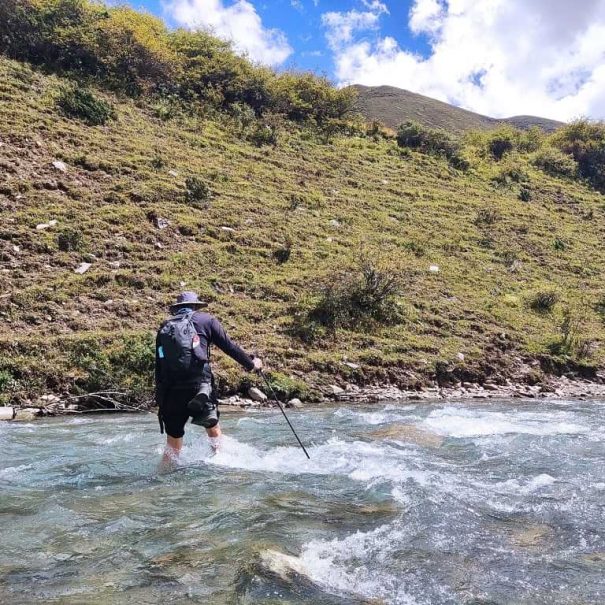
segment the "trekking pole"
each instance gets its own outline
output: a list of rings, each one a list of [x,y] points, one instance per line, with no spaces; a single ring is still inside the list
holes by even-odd
[[[274,399],[278,405],[282,413],[299,444],[308,459],[311,459],[305,447],[298,436],[295,430],[287,416],[283,407],[281,403],[278,399],[273,388],[262,370],[259,370],[259,374],[261,375],[265,382],[268,388],[271,392]]]

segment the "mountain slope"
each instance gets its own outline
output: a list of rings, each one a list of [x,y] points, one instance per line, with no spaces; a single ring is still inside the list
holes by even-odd
[[[545,369],[602,365],[605,331],[598,304],[605,305],[602,283],[605,260],[605,207],[602,196],[578,181],[553,178],[534,168],[526,154],[496,162],[470,150],[471,168],[467,173],[452,169],[444,159],[399,149],[393,140],[368,136],[325,136],[319,131],[285,122],[276,124],[277,145],[256,146],[243,126],[227,115],[163,114],[146,98],[130,99],[97,90],[93,93],[113,106],[113,117],[104,126],[91,126],[63,114],[56,103],[69,80],[35,71],[29,65],[0,58],[0,259],[0,312],[5,328],[0,336],[0,397],[21,401],[47,391],[117,389],[142,393],[150,391],[153,332],[176,293],[184,288],[198,290],[235,338],[267,359],[293,390],[342,380],[417,385],[450,367],[469,380],[504,375],[523,360],[540,359]],[[352,270],[368,255],[403,283],[395,302],[399,322],[348,325],[313,335],[314,324],[299,323],[329,285],[340,284],[343,270]],[[574,337],[587,345],[581,356],[555,354],[567,316],[574,322]],[[217,355],[223,389],[239,389],[242,374],[221,355]],[[520,184],[506,176],[522,172],[532,201],[520,201]]]
[[[550,132],[563,125],[561,122],[532,116],[517,116],[505,119],[495,119],[460,108],[416,93],[390,86],[371,87],[360,85],[353,85],[358,95],[356,109],[368,120],[376,120],[395,130],[402,123],[409,120],[415,121],[427,127],[440,128],[453,133],[460,133],[470,130],[495,128],[499,125],[508,124],[520,128],[528,128],[532,126],[538,126],[546,132]]]

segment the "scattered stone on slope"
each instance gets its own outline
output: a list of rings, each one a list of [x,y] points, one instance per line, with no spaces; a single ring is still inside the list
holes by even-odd
[[[267,395],[258,388],[256,387],[250,387],[248,391],[248,395],[253,401],[258,402],[263,402],[267,400]]]
[[[83,262],[75,269],[74,268],[74,272],[78,274],[83,274],[87,272],[90,268],[92,265],[91,263]]]
[[[460,353],[457,353],[456,357],[459,361],[463,362],[465,359],[465,355],[463,353],[459,352]]]
[[[67,173],[67,166],[64,162],[60,161],[57,160],[52,162],[53,167],[63,173]]]
[[[355,370],[360,368],[360,365],[357,364],[352,362],[347,361],[343,361],[342,364],[350,368],[351,369]]]
[[[235,229],[227,226],[221,226],[220,229],[227,232],[235,232]]]
[[[438,265],[432,264],[434,265],[430,265],[429,270],[430,272],[435,273],[439,273],[440,271],[440,269]]]
[[[338,396],[343,394],[344,393],[344,389],[336,385],[330,385],[330,391],[333,396],[338,397]]]
[[[335,219],[333,219],[329,221],[329,224],[333,227],[337,228],[341,226],[341,223],[337,220]]]
[[[175,170],[170,170],[169,169],[168,174],[174,177],[178,177],[178,172]]]
[[[43,230],[56,226],[58,221],[54,219],[52,220],[51,220],[47,223],[41,223],[36,225],[36,230]]]
[[[166,228],[170,225],[170,221],[162,217],[156,217],[155,220],[155,224],[157,228],[161,230]]]

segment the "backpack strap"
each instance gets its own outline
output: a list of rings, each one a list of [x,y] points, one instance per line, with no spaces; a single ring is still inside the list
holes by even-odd
[[[201,349],[201,345],[200,341],[199,334],[195,325],[192,318],[196,311],[189,311],[185,316],[191,324],[195,333],[194,340],[192,344],[192,352],[194,356],[200,363],[205,364],[209,362],[209,356],[204,356]]]

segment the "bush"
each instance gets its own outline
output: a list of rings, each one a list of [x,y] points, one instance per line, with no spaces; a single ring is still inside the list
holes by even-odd
[[[292,238],[288,234],[284,239],[284,244],[274,251],[273,255],[277,262],[280,264],[287,262],[290,258],[292,250],[293,242]]]
[[[546,173],[552,176],[575,177],[578,172],[578,165],[573,156],[553,147],[546,147],[537,153],[533,160],[534,165],[541,169]]]
[[[459,142],[449,134],[442,130],[427,128],[416,122],[408,121],[399,126],[396,139],[399,147],[406,148],[415,149],[423,153],[444,157],[450,161],[454,167],[458,167],[464,169],[468,168],[468,162],[460,155],[461,147]]]
[[[0,369],[0,393],[8,392],[15,381],[12,375],[8,370]]]
[[[581,360],[590,357],[593,352],[593,342],[587,337],[589,328],[586,319],[588,309],[584,299],[580,299],[580,301],[571,305],[567,306],[563,309],[563,318],[560,327],[560,338],[551,343],[549,349],[552,354],[570,357],[574,357]]]
[[[324,124],[329,120],[339,120],[346,116],[352,109],[356,94],[353,88],[336,89],[325,77],[319,77],[311,73],[299,73],[289,72],[281,75],[275,80],[274,87],[276,102],[275,108],[277,112],[282,113],[293,121],[302,122],[312,121],[320,125]]]
[[[539,313],[548,313],[552,311],[559,298],[557,293],[551,290],[544,291],[539,291],[533,294],[528,300],[528,304],[531,309]]]
[[[256,122],[247,138],[257,147],[268,146],[277,146],[279,139],[279,131],[276,125],[264,120]]]
[[[104,342],[92,336],[73,344],[69,354],[69,360],[81,376],[77,382],[77,386],[86,393],[110,390],[124,392],[130,401],[140,403],[151,396],[154,361],[154,342],[152,334],[127,335],[113,342]]]
[[[185,195],[186,202],[194,206],[206,207],[212,196],[212,192],[208,184],[203,179],[194,176],[186,178],[185,185],[186,188]]]
[[[500,219],[500,215],[498,211],[492,208],[481,208],[477,213],[475,220],[475,224],[479,226],[484,225],[491,225],[495,223]]]
[[[299,398],[304,401],[308,399],[310,395],[310,388],[306,383],[300,380],[291,378],[288,376],[279,372],[272,372],[267,375],[268,380],[276,395],[282,402],[287,401],[293,398]],[[270,396],[272,393],[268,392]]]
[[[62,89],[58,101],[59,107],[66,116],[79,119],[90,125],[104,125],[113,115],[113,109],[108,103],[94,95],[91,91],[84,87],[78,85]]]
[[[503,166],[492,179],[492,182],[499,187],[512,187],[513,184],[525,183],[529,181],[529,176],[523,167],[516,163],[507,163],[507,165]]]
[[[234,51],[231,44],[202,31],[169,30],[160,19],[124,6],[106,6],[93,0],[1,0],[0,5],[0,52],[13,58],[30,61],[56,71],[70,71],[95,80],[134,96],[150,92],[171,101],[157,105],[157,114],[162,120],[172,117],[178,105],[172,99],[223,109],[239,104],[249,106],[257,116],[272,112],[281,113],[291,120],[314,123],[320,125],[331,119],[342,119],[352,110],[355,93],[351,88],[337,89],[327,79],[308,73],[285,73],[278,75],[271,69],[254,64]]]
[[[500,160],[508,153],[515,149],[518,138],[518,134],[514,129],[507,127],[493,131],[489,136],[488,141],[488,151],[496,161]]]
[[[605,193],[605,122],[591,122],[587,120],[578,120],[562,128],[554,134],[551,140],[553,144],[566,154],[571,155],[577,163],[579,174],[590,182],[600,192]]]
[[[532,193],[531,189],[527,186],[523,185],[520,189],[518,196],[521,201],[526,202],[530,202],[532,199]]]
[[[353,328],[367,323],[394,324],[400,320],[399,307],[396,300],[400,290],[399,276],[390,268],[381,266],[365,257],[360,263],[359,267],[342,275],[334,276],[323,285],[319,298],[305,314],[305,322],[299,322],[298,327],[312,335],[317,333],[316,326],[320,326],[332,332],[339,328]]]
[[[57,243],[59,250],[67,252],[80,250],[82,246],[83,240],[82,232],[72,228],[65,228],[57,236]]]
[[[553,247],[555,251],[564,251],[567,247],[567,246],[564,241],[559,238],[555,238],[554,242],[553,243]]]

